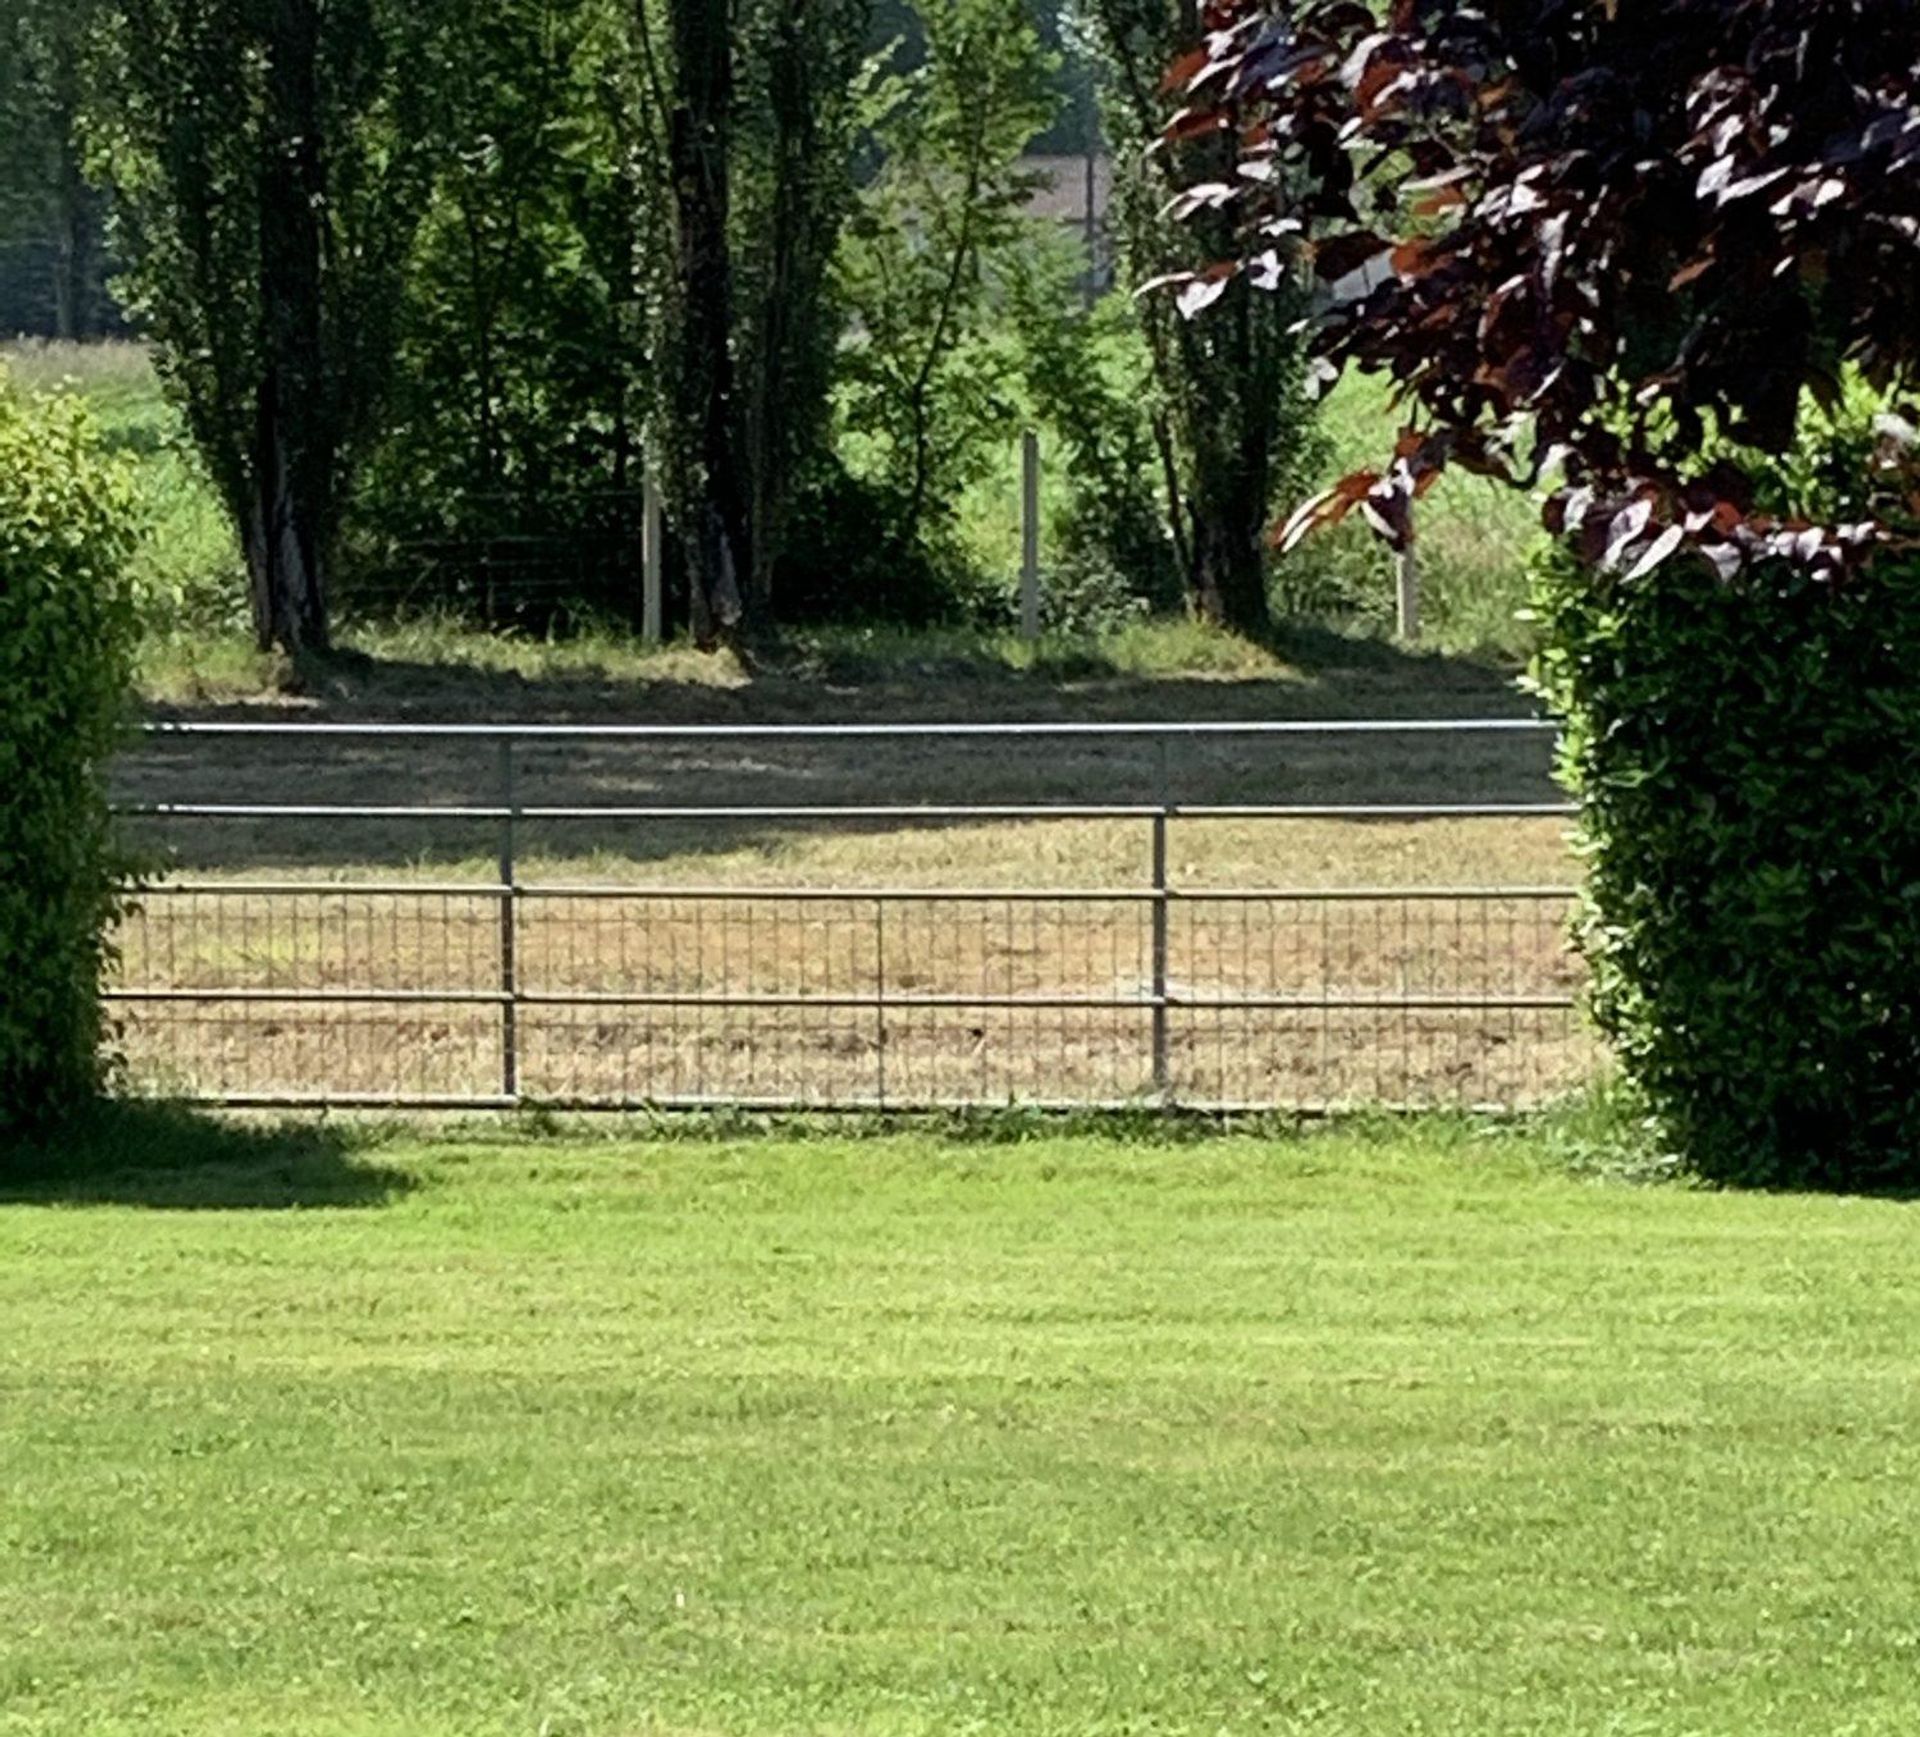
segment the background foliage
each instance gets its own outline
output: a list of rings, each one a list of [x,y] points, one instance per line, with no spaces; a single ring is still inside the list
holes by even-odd
[[[123,570],[134,530],[129,493],[120,468],[101,457],[77,402],[25,403],[0,372],[0,785],[8,794],[0,812],[0,970],[0,1127],[33,1125],[87,1097],[99,1081],[103,1021],[98,992],[104,957],[103,931],[115,907],[121,868],[110,841],[101,767],[117,739],[136,632],[136,616]]]
[[[182,5],[179,0],[0,0],[0,26],[19,47],[0,74],[0,244],[44,273],[58,231],[74,238],[98,300],[106,250],[85,240],[110,207],[78,168],[110,187],[121,295],[154,350],[229,523],[233,558],[204,564],[206,596],[175,617],[230,622],[241,568],[260,639],[324,647],[336,603],[355,620],[425,612],[541,632],[637,616],[642,477],[651,469],[669,493],[669,625],[744,613],[746,631],[825,619],[1003,625],[1015,607],[1018,440],[1033,425],[1048,446],[1047,619],[1064,628],[1188,608],[1264,633],[1270,598],[1366,624],[1385,586],[1377,561],[1295,562],[1279,587],[1263,534],[1321,460],[1279,309],[1233,292],[1242,327],[1190,325],[1133,292],[1192,249],[1158,211],[1172,183],[1139,150],[1170,106],[1154,67],[1199,28],[1181,0],[1132,0],[1103,24],[1044,0],[533,0]],[[1093,259],[1081,225],[1035,214],[1032,151],[1106,150],[1119,183]],[[716,516],[737,573],[709,574]],[[312,124],[274,120],[306,92]],[[13,314],[52,329],[42,295]],[[1077,195],[1081,169],[1057,154],[1050,163]]]
[[[0,332],[16,321],[31,320],[48,335],[71,341],[116,330],[119,322],[105,283],[104,201],[86,176],[79,122],[86,99],[88,50],[107,11],[105,0],[9,0],[0,9]]]
[[[1672,1148],[1708,1177],[1771,1186],[1911,1186],[1920,1176],[1920,1006],[1911,984],[1920,935],[1920,794],[1912,775],[1920,754],[1920,558],[1889,554],[1838,579],[1781,561],[1760,562],[1728,583],[1701,559],[1673,559],[1634,581],[1594,573],[1571,549],[1553,549],[1536,564],[1536,600],[1548,632],[1536,671],[1540,691],[1566,722],[1561,772],[1578,797],[1589,873],[1583,944],[1596,969],[1594,1007]],[[1752,465],[1767,510],[1796,517],[1859,510],[1858,484],[1876,443],[1876,398],[1856,384],[1832,415],[1809,409],[1796,447],[1776,463]]]
[[[1179,296],[1144,295],[1137,313],[1149,363],[1142,378],[1161,464],[1168,537],[1192,608],[1207,619],[1258,633],[1269,624],[1267,535],[1278,505],[1302,484],[1315,459],[1312,404],[1304,392],[1303,351],[1295,329],[1306,311],[1305,280],[1293,272],[1266,282],[1258,295],[1246,277],[1217,273]],[[1202,202],[1184,190],[1192,184],[1223,188],[1234,172],[1235,141],[1213,130],[1160,137],[1177,104],[1164,82],[1169,65],[1198,51],[1207,36],[1201,8],[1194,0],[1086,0],[1079,21],[1100,73],[1101,114],[1115,157],[1113,240],[1126,286],[1133,291],[1204,270],[1233,243],[1233,215],[1210,197]],[[1192,319],[1204,305],[1211,318]]]
[[[907,572],[960,566],[953,540],[955,506],[1017,423],[1018,354],[1001,326],[1010,275],[1032,228],[1021,212],[1033,184],[1020,165],[1021,151],[1052,119],[1051,62],[1018,0],[932,0],[919,11],[921,57],[903,67],[898,42],[887,50],[873,80],[866,127],[878,164],[863,188],[838,265],[838,281],[850,321],[840,360],[836,410],[852,476],[879,514],[878,560]]]
[[[372,610],[412,603],[466,611],[480,606],[487,555],[508,538],[547,537],[577,542],[576,601],[591,603],[611,550],[630,552],[648,417],[656,403],[646,359],[663,292],[664,261],[638,245],[640,233],[663,222],[657,177],[651,175],[630,9],[601,0],[506,0],[474,11],[427,98],[433,151],[423,219],[402,286],[390,402],[350,509],[342,600]]]
[[[260,7],[247,0],[116,0],[103,16],[86,125],[98,168],[112,188],[116,240],[129,265],[130,310],[154,338],[160,366],[226,509],[248,568],[253,619],[261,644],[324,651],[330,639],[330,574],[342,517],[360,464],[378,434],[391,379],[398,303],[420,216],[428,157],[427,74],[449,46],[456,7],[368,0],[332,7],[296,0]]]

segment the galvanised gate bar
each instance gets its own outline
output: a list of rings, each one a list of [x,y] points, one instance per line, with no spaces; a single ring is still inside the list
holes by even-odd
[[[152,726],[118,793],[128,835],[157,861],[124,922],[112,996],[130,1089],[231,1106],[904,1109],[956,1106],[1174,1106],[1211,1110],[1539,1103],[1590,1078],[1597,1056],[1576,1012],[1581,976],[1565,941],[1572,896],[1560,841],[1568,809],[1543,781],[1551,729],[1528,718],[1314,723],[751,726],[172,724]],[[1435,780],[1469,786],[1463,799],[1387,800]],[[1516,864],[1559,872],[1505,880]]]

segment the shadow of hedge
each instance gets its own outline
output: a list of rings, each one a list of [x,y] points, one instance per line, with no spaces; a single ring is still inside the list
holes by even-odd
[[[367,1132],[326,1122],[255,1122],[213,1117],[174,1104],[108,1101],[34,1137],[0,1134],[0,1205],[114,1205],[178,1211],[211,1210],[277,1211],[379,1207],[417,1187],[412,1175],[370,1160]]]

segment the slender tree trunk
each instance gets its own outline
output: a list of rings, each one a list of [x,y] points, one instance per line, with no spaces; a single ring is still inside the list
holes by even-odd
[[[1213,380],[1213,414],[1192,416],[1187,439],[1195,460],[1191,499],[1195,515],[1192,544],[1192,606],[1205,620],[1258,636],[1272,627],[1267,590],[1266,543],[1273,485],[1274,403],[1282,387],[1272,371],[1260,322],[1269,310],[1254,307],[1252,293],[1243,282],[1230,287],[1227,301],[1214,311],[1204,333],[1191,325],[1180,332],[1196,381]]]
[[[692,624],[697,641],[708,645],[737,625],[743,612],[739,575],[747,543],[745,509],[734,427],[733,279],[728,228],[730,201],[729,152],[732,118],[731,8],[727,0],[670,0],[678,91],[668,133],[675,216],[676,322],[673,389],[677,512],[688,567]]]
[[[55,335],[66,342],[82,341],[95,335],[94,302],[101,219],[98,196],[86,181],[78,139],[79,73],[72,44],[65,43],[55,75],[57,111],[51,121],[57,136],[57,158],[53,188],[57,228],[52,284]]]
[[[764,299],[759,318],[746,436],[750,484],[751,606],[763,618],[772,612],[774,568],[785,532],[794,456],[813,419],[813,382],[806,376],[829,248],[809,228],[823,220],[814,185],[824,166],[820,162],[819,92],[806,24],[807,0],[783,0],[768,69],[773,179]]]
[[[496,486],[499,464],[496,406],[495,334],[497,322],[496,274],[489,263],[471,187],[461,186],[459,200],[467,246],[475,374],[474,417],[477,474],[483,491],[491,492]]]
[[[807,69],[795,17],[802,0],[784,0],[769,65],[772,142],[772,189],[766,274],[745,419],[752,557],[748,595],[753,610],[763,618],[772,611],[774,571],[785,482],[788,407],[783,390],[792,335],[789,319],[804,194],[800,181],[806,166]]]
[[[1236,523],[1245,500],[1212,503],[1213,510],[1196,510],[1192,526],[1193,554],[1191,597],[1195,613],[1209,622],[1258,636],[1272,625],[1266,590],[1266,571],[1258,534],[1249,537]]]
[[[73,343],[79,339],[79,318],[68,247],[68,237],[62,235],[57,243],[52,264],[51,280],[52,300],[52,334],[57,341]]]
[[[66,299],[71,311],[71,339],[84,343],[101,335],[98,302],[100,279],[101,216],[96,196],[79,175],[77,164],[63,241]]]
[[[1254,306],[1255,296],[1243,278],[1228,286],[1225,297],[1202,322],[1181,322],[1177,346],[1185,373],[1186,445],[1194,467],[1189,494],[1201,522],[1195,526],[1193,604],[1203,618],[1256,636],[1271,629],[1266,582],[1265,536],[1274,483],[1272,449],[1282,387],[1267,366],[1261,321],[1270,321],[1275,309]],[[1233,142],[1206,140],[1193,145],[1195,178],[1230,179],[1233,173]],[[1230,223],[1218,215],[1197,225],[1204,257],[1226,257],[1213,251],[1233,244]],[[1199,24],[1190,7],[1182,18],[1181,46],[1197,38]]]
[[[327,572],[334,518],[334,470],[338,455],[329,410],[332,394],[324,363],[323,253],[327,182],[320,133],[318,0],[273,0],[267,74],[269,117],[260,191],[260,275],[264,330],[252,460],[253,501],[246,532],[255,631],[263,649],[277,646],[292,654],[330,648]]]
[[[296,478],[301,468],[293,417],[288,416],[277,380],[269,379],[262,393],[255,447],[255,498],[250,511],[246,540],[255,631],[262,650],[278,647],[296,655],[304,651],[325,651],[330,643],[323,556],[315,541],[311,515],[304,511]]]

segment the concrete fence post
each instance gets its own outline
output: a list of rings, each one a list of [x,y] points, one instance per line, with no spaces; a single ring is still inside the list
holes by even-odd
[[[1031,643],[1040,636],[1040,454],[1038,434],[1029,430],[1022,437],[1022,556],[1021,579],[1021,637]]]
[[[643,589],[642,636],[647,643],[659,644],[664,636],[663,613],[663,584],[662,511],[661,492],[656,477],[649,471],[644,479],[642,533]]]

